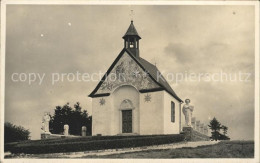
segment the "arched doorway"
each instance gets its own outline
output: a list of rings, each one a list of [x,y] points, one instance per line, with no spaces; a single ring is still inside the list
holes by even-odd
[[[134,86],[130,85],[122,85],[115,89],[112,94],[112,103],[113,105],[111,113],[111,125],[110,127],[111,135],[126,134],[132,133],[133,134],[139,134],[139,126],[140,122],[139,115],[139,93],[137,89]]]
[[[122,125],[121,131],[122,129],[122,133],[132,133],[133,131],[133,122],[132,124],[133,120],[132,111],[134,108],[133,104],[130,99],[126,99],[122,101],[120,105],[121,115],[122,119],[121,123],[122,121],[121,127]]]

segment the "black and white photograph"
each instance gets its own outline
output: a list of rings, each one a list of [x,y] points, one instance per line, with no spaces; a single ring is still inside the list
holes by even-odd
[[[38,1],[12,1],[6,0],[1,2],[1,147],[1,162],[13,162],[97,161],[107,162],[120,161],[201,162],[259,162],[259,1],[112,1]]]

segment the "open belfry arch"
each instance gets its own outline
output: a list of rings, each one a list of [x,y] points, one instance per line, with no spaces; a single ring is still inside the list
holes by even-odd
[[[103,135],[138,134],[142,135],[157,134],[175,134],[180,133],[181,128],[180,109],[182,101],[176,94],[157,68],[157,67],[140,57],[139,46],[140,37],[136,29],[132,20],[128,29],[123,37],[124,43],[124,47],[96,87],[89,96],[93,98],[92,103],[92,135],[102,134]]]

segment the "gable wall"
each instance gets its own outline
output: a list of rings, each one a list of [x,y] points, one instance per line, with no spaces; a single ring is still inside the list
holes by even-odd
[[[138,89],[139,90],[144,89],[148,89],[159,88],[161,87],[151,79],[149,75],[144,75],[146,74],[144,70],[136,63],[136,61],[131,58],[127,52],[125,52],[118,61],[108,75],[106,79],[101,85],[99,89],[97,90],[96,94],[110,93],[112,92],[118,87],[122,85],[132,85]]]

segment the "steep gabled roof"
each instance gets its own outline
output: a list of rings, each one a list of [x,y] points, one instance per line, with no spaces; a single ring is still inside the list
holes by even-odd
[[[131,21],[131,23],[127,31],[123,37],[124,39],[128,36],[137,36],[140,40],[141,38],[138,33],[133,23],[133,21]]]
[[[125,52],[127,52],[131,58],[135,60],[138,65],[146,72],[147,72],[150,78],[162,88],[157,90],[164,90],[166,91],[172,96],[180,102],[183,102],[176,94],[168,83],[157,68],[157,67],[150,63],[144,59],[140,57],[136,57],[128,50],[124,48],[117,57],[101,80],[94,90],[93,90],[89,96],[90,97],[92,97],[107,96],[110,94],[108,93],[100,95],[95,95],[99,88],[105,80],[108,75],[112,70],[121,57],[124,53]],[[157,74],[158,74],[162,77],[161,78],[157,78]]]
[[[183,102],[176,94],[169,84],[158,69],[158,68],[149,62],[144,59],[140,57],[134,57],[134,55],[132,55],[136,60],[140,62],[140,64],[144,67],[145,71],[147,71],[150,75],[155,81],[156,83],[162,87],[162,88],[179,101],[182,102]],[[131,53],[130,50],[129,53]],[[161,77],[158,77],[159,76]]]

